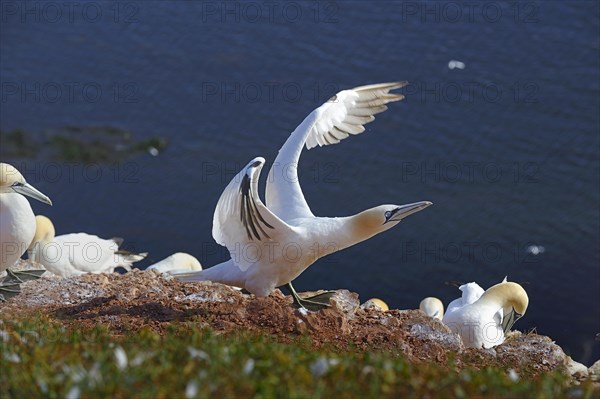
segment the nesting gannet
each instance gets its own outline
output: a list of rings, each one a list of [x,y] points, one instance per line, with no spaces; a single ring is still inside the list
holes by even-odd
[[[389,310],[389,307],[386,302],[378,298],[371,298],[366,301],[360,306],[363,308],[370,308],[385,312]]]
[[[116,267],[122,267],[127,270],[131,270],[131,264],[145,258],[147,253],[137,254],[119,250],[119,246],[124,241],[120,238],[104,239],[97,236],[84,233],[76,233],[63,235],[55,237],[54,227],[50,219],[42,215],[36,215],[35,220],[37,226],[35,236],[28,250],[29,257],[41,264],[49,271],[61,277],[67,277],[89,273],[112,273]]]
[[[274,162],[267,180],[266,196],[267,206],[263,204],[258,194],[258,178],[265,161],[261,156],[249,162],[229,184],[219,200],[213,217],[213,237],[218,243],[227,247],[232,259],[203,271],[176,274],[183,281],[209,280],[242,287],[258,296],[266,296],[277,287],[285,285],[290,289],[296,302],[302,306],[310,305],[310,300],[301,299],[289,283],[319,258],[361,242],[394,226],[404,218],[428,207],[432,202],[425,201],[404,205],[382,205],[349,217],[328,218],[314,216],[303,195],[297,176],[297,164],[304,145],[309,149],[316,146],[335,144],[348,137],[365,131],[363,125],[374,120],[374,115],[387,109],[385,104],[403,99],[402,95],[390,93],[392,89],[404,87],[405,81],[364,86],[339,92],[327,102],[309,114],[285,142]]]
[[[427,297],[421,301],[419,305],[419,309],[424,312],[427,316],[441,320],[442,320],[444,313],[444,306],[440,299],[433,297]]]
[[[11,165],[4,163],[0,163],[0,272],[14,265],[27,249],[31,242],[36,231],[35,216],[29,203],[24,196],[28,196],[52,206],[51,200],[45,195],[26,182],[21,173]]]
[[[188,270],[197,271],[202,270],[202,267],[198,259],[191,255],[186,253],[178,252],[146,268],[146,270],[155,270],[161,273],[165,273],[169,271],[190,271]]]
[[[489,288],[478,298],[472,302],[455,306],[449,306],[443,318],[443,322],[453,331],[459,334],[465,346],[477,348],[490,348],[504,342],[505,335],[516,321],[525,314],[529,302],[527,294],[523,288],[517,283],[504,281]],[[477,296],[478,289],[468,288]],[[470,296],[467,301],[475,297]]]

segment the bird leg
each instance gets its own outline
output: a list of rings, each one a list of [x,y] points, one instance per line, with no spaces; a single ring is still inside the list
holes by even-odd
[[[330,307],[329,299],[336,291],[329,291],[313,296],[305,298],[301,298],[296,291],[293,286],[290,282],[284,286],[290,291],[294,301],[294,303],[297,307],[304,308],[310,310],[316,311]]]

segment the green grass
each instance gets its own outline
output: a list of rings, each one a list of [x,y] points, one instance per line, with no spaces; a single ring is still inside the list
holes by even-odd
[[[327,349],[315,351],[305,337],[291,344],[278,343],[268,337],[246,334],[222,336],[207,330],[198,330],[194,324],[174,326],[162,336],[148,329],[143,329],[127,336],[115,336],[104,326],[86,330],[67,329],[57,322],[41,318],[34,320],[0,322],[0,392],[3,397],[22,398],[45,397],[49,398],[82,397],[153,398],[182,398],[189,394],[194,397],[319,398],[334,398],[489,397],[556,398],[565,396],[587,398],[594,397],[591,385],[569,386],[566,377],[557,373],[543,375],[533,379],[513,381],[505,370],[493,369],[454,371],[452,364],[445,368],[431,363],[412,364],[397,355],[382,352],[374,353],[337,352]],[[127,361],[117,362],[118,353],[124,353]]]

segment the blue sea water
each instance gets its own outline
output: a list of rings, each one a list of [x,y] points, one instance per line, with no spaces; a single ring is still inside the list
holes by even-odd
[[[211,240],[212,212],[221,192],[240,167],[257,155],[273,161],[281,144],[308,113],[340,89],[376,82],[409,80],[405,101],[391,105],[363,134],[336,145],[303,153],[300,183],[315,215],[344,216],[384,203],[400,204],[430,199],[435,205],[405,220],[394,229],[315,263],[294,283],[299,290],[346,288],[359,293],[362,299],[379,296],[395,308],[415,308],[424,296],[439,296],[446,304],[460,293],[450,282],[476,281],[486,288],[507,277],[524,285],[531,299],[527,314],[515,327],[551,336],[577,360],[590,364],[600,356],[600,343],[593,338],[600,330],[600,4],[594,1],[470,2],[326,2],[219,2],[147,1],[38,2],[2,1],[0,12],[0,128],[5,131],[21,128],[41,137],[64,126],[115,126],[132,131],[136,139],[164,136],[170,145],[157,156],[143,154],[114,165],[83,165],[39,159],[2,159],[24,169],[27,178],[55,201],[52,209],[36,203],[33,209],[54,219],[58,234],[81,231],[126,238],[130,248],[149,251],[152,262],[178,251],[190,252],[207,267],[228,258],[227,252]],[[449,69],[451,59],[465,63],[465,69]],[[543,252],[532,255],[531,246],[543,246]]]

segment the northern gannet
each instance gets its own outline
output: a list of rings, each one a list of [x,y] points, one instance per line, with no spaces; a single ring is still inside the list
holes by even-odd
[[[427,316],[441,320],[442,320],[444,313],[444,306],[440,299],[433,297],[427,297],[421,301],[419,305],[419,309],[424,312]]]
[[[389,307],[386,302],[378,298],[371,298],[366,301],[360,306],[363,308],[370,308],[385,312],[389,310]]]
[[[202,267],[198,259],[191,255],[186,253],[178,252],[146,268],[145,270],[155,270],[161,273],[165,273],[169,271],[190,271],[188,270],[197,271],[202,270]]]
[[[24,254],[31,242],[36,231],[36,225],[35,216],[29,203],[24,196],[28,196],[52,206],[51,200],[45,195],[26,182],[21,173],[10,164],[0,163],[0,273],[13,265]]]
[[[459,334],[465,346],[476,348],[490,348],[504,342],[505,335],[517,320],[525,314],[529,300],[526,291],[517,283],[504,281],[489,288],[481,296],[470,303],[463,303],[453,306],[449,305],[446,313],[443,318],[443,322],[454,332]],[[479,293],[475,286],[463,290],[463,296],[467,290],[472,294],[465,302],[472,300]]]
[[[28,250],[29,258],[41,264],[49,271],[61,277],[67,277],[89,273],[112,273],[116,267],[122,267],[127,270],[131,270],[131,264],[145,258],[147,253],[137,254],[119,250],[119,246],[124,241],[120,238],[104,239],[97,236],[84,233],[77,233],[62,235],[55,237],[55,229],[50,219],[42,215],[35,216],[36,228],[35,236]]]
[[[280,150],[270,171],[266,189],[266,207],[258,196],[258,178],[265,162],[264,158],[258,157],[249,162],[228,185],[219,200],[213,218],[213,237],[218,243],[227,247],[233,259],[199,272],[180,273],[176,276],[183,281],[197,281],[208,280],[241,287],[258,296],[266,296],[276,288],[285,285],[290,289],[296,303],[302,306],[312,305],[310,300],[300,298],[290,283],[317,259],[361,242],[394,226],[404,218],[430,206],[431,202],[425,201],[404,205],[382,205],[362,212],[353,216],[332,218],[314,216],[305,199],[299,184],[297,166],[303,147],[311,148],[324,145],[335,144],[346,138],[364,132],[363,125],[374,120],[374,115],[387,109],[385,104],[403,99],[402,95],[390,93],[392,89],[403,87],[407,82],[396,82],[364,86],[339,92],[327,102],[310,113],[291,135]]]

